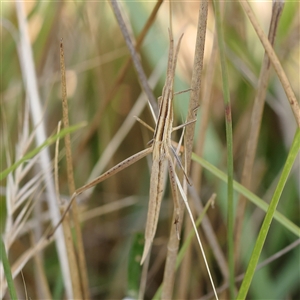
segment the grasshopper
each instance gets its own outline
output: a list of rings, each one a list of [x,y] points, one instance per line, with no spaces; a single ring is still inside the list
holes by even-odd
[[[150,182],[150,188],[148,210],[145,232],[145,243],[141,263],[142,265],[149,252],[156,232],[163,193],[164,185],[167,171],[168,169],[174,203],[175,217],[174,224],[179,223],[179,201],[176,181],[175,166],[173,160],[173,156],[182,169],[188,181],[188,180],[180,161],[172,144],[171,135],[172,132],[187,125],[191,122],[173,128],[173,99],[174,93],[173,89],[175,72],[178,54],[183,34],[181,35],[174,53],[174,42],[172,32],[173,31],[169,30],[169,37],[170,43],[169,47],[167,71],[165,84],[162,91],[162,96],[158,98],[159,110],[156,126],[154,130],[153,139],[148,143],[149,147],[131,156],[113,167],[92,181],[78,189],[74,192],[67,207],[62,216],[60,221],[56,226],[52,232],[53,233],[60,224],[71,206],[75,198],[82,193],[97,184],[103,181],[136,162],[151,153],[153,160]]]

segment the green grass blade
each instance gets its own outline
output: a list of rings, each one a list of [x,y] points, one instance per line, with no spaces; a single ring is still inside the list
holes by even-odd
[[[6,252],[5,246],[1,235],[0,237],[0,248],[1,260],[3,264],[4,272],[6,278],[10,296],[11,299],[16,300],[18,299],[14,284],[10,267]]]
[[[67,134],[77,130],[86,125],[84,124],[86,123],[81,123],[76,125],[75,125],[61,130],[59,133],[49,137],[46,141],[36,148],[25,155],[18,161],[0,173],[0,180],[3,180],[8,174],[12,172],[20,165],[33,157],[38,154],[41,150],[55,142],[57,139],[61,139],[62,138]]]
[[[269,205],[260,198],[250,191],[234,180],[233,187],[236,192],[240,193],[257,206],[266,212],[268,209]],[[193,153],[192,158],[194,161],[200,164],[207,170],[214,175],[226,183],[227,181],[227,175],[211,164],[202,158]],[[300,237],[300,228],[280,213],[275,210],[274,218],[286,228],[298,237]],[[299,142],[299,136],[298,139],[298,144]]]
[[[258,261],[267,235],[272,221],[274,217],[275,212],[283,190],[295,160],[299,151],[300,143],[300,129],[298,128],[295,135],[293,142],[281,175],[267,212],[261,228],[253,251],[248,266],[246,273],[238,294],[238,299],[245,299],[247,295]]]

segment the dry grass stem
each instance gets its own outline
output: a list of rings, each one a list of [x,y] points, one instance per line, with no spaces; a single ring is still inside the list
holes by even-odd
[[[76,288],[80,294],[77,295],[77,298],[81,296],[85,299],[90,299],[89,292],[88,275],[86,265],[82,236],[80,225],[78,208],[75,200],[72,207],[72,215],[74,223],[76,238],[76,247],[73,247],[69,250],[73,253],[73,258],[74,260],[71,265],[74,264],[75,270],[74,274],[77,275],[73,277],[79,281],[72,283]],[[61,40],[60,45],[60,56],[61,78],[62,99],[63,121],[64,128],[69,128],[68,106],[67,91],[66,79],[65,66],[64,55],[63,40]],[[70,196],[75,192],[75,187],[73,167],[71,146],[71,142],[70,133],[65,136],[66,159],[67,163],[67,177]],[[76,260],[75,249],[77,250],[78,260]],[[79,267],[80,273],[77,272]],[[71,244],[73,239],[70,239]]]
[[[198,242],[201,252],[202,256],[204,260],[206,269],[208,273],[209,279],[213,289],[216,300],[218,300],[218,296],[216,291],[214,283],[208,264],[204,250],[201,242],[200,237],[198,233],[197,228],[194,221],[192,213],[189,206],[188,201],[186,197],[186,194],[182,187],[180,182],[176,174],[175,174],[177,185],[179,189],[180,193],[185,204],[193,226]],[[215,197],[215,195],[213,195],[212,198],[213,200]]]
[[[130,56],[119,71],[114,82],[109,90],[100,106],[95,115],[91,123],[88,133],[84,137],[80,143],[78,151],[79,155],[81,153],[91,138],[95,133],[98,127],[105,109],[108,104],[116,94],[119,88],[127,73],[132,62],[131,58]],[[155,6],[144,27],[139,35],[136,40],[135,51],[139,52],[145,37],[147,33],[151,27],[155,19],[157,13],[163,1],[164,0],[158,0]]]
[[[64,219],[62,225],[64,231],[65,241],[70,267],[72,283],[72,287],[74,296],[74,299],[84,299],[82,293],[80,281],[80,277],[79,273],[78,264],[76,258],[75,250],[73,242],[71,227],[70,214],[67,214]]]
[[[187,120],[187,122],[197,119],[197,112],[194,108],[199,107],[199,101],[201,82],[201,78],[203,66],[203,60],[205,40],[208,8],[208,2],[203,0],[200,4],[198,20],[197,35],[193,70],[190,99]],[[171,229],[166,262],[164,273],[162,297],[164,299],[172,299],[175,279],[175,264],[179,246],[179,241],[177,238],[176,228],[173,226]],[[194,135],[195,122],[186,128],[185,149],[184,156],[187,162],[185,169],[187,174],[189,174]],[[180,212],[179,219],[183,220],[183,203],[180,206]],[[181,224],[180,222],[177,230],[181,232]]]
[[[251,116],[250,131],[248,139],[241,181],[242,185],[251,190],[251,183],[252,173],[258,141],[263,113],[268,84],[270,76],[271,65],[269,56],[265,53],[259,76],[257,90],[254,102],[253,110]],[[240,195],[238,201],[236,222],[235,235],[235,254],[236,262],[239,263],[239,256],[241,241],[242,228],[244,220],[244,215],[247,202],[244,196]],[[278,1],[273,3],[272,15],[270,23],[268,38],[272,47],[274,46],[276,33],[283,7],[283,3]]]
[[[210,115],[210,100],[213,87],[215,70],[217,61],[217,38],[215,32],[212,49],[205,74],[203,86],[203,90],[201,94],[201,108],[199,111],[200,117],[199,128],[199,132],[195,149],[195,153],[201,157],[203,156],[206,132]],[[214,254],[217,262],[224,278],[228,279],[228,266],[224,255],[218,242],[208,217],[205,215],[201,224],[205,235],[210,247]],[[190,271],[192,258],[192,249],[190,245],[184,259],[184,261],[181,266],[180,271],[180,282],[181,282],[178,293],[180,299],[188,295],[189,285],[189,277],[188,275]],[[191,174],[192,181],[195,185],[188,191],[194,190],[192,197],[194,198],[200,193],[202,177],[202,168],[200,164],[195,164],[192,169]],[[184,232],[186,238],[192,229],[191,222],[187,219],[185,221],[185,230]],[[201,209],[196,213],[200,213],[203,209],[203,204],[199,198],[197,202]],[[190,204],[195,209],[194,201]]]
[[[72,284],[72,288],[75,299],[82,299],[82,294],[80,288],[80,280],[78,266],[76,259],[75,251],[72,239],[70,221],[69,214],[64,219],[62,224],[64,232],[65,242],[66,247],[69,261]],[[55,147],[54,171],[55,183],[55,187],[58,205],[62,205],[62,202],[60,198],[59,185],[58,165],[59,147],[59,140],[57,140]],[[59,122],[57,131],[60,132],[61,126],[61,122]]]
[[[288,79],[274,50],[272,46],[259,24],[248,2],[246,1],[240,1],[240,3],[246,13],[254,28],[262,44],[265,49],[282,85],[293,112],[298,127],[300,127],[300,108],[298,102],[291,86]]]
[[[38,287],[37,294],[40,299],[50,299],[52,298],[49,285],[47,280],[47,276],[45,270],[45,269],[43,266],[43,262],[41,258],[41,253],[37,253],[39,254],[34,255],[33,260],[34,258],[36,274],[35,278]]]
[[[112,7],[120,29],[123,35],[125,41],[130,52],[131,58],[136,71],[139,82],[142,88],[147,96],[149,103],[151,111],[154,117],[157,116],[158,109],[156,100],[150,87],[146,76],[142,66],[138,55],[131,39],[127,28],[122,16],[119,8],[118,3],[116,0],[111,0],[111,5]]]

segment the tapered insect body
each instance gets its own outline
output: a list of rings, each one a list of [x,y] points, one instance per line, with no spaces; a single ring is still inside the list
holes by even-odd
[[[177,57],[182,36],[181,36],[177,46],[175,56],[174,53],[174,43],[171,31],[169,31],[170,39],[170,43],[168,64],[166,80],[163,90],[162,95],[159,100],[159,113],[153,139],[153,162],[150,181],[150,187],[148,211],[145,234],[145,244],[141,264],[143,263],[147,256],[151,247],[157,228],[158,220],[163,194],[163,190],[167,165],[169,164],[169,170],[171,186],[172,186],[173,197],[177,197],[177,188],[175,182],[172,178],[175,171],[172,163],[171,150],[171,138],[173,118],[173,88]],[[177,203],[177,198],[173,203]]]

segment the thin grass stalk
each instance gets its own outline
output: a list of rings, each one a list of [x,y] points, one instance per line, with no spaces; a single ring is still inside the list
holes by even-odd
[[[271,67],[270,60],[267,54],[265,52],[258,82],[257,91],[252,112],[250,124],[250,131],[248,139],[242,175],[241,184],[251,190],[251,181],[254,162],[258,141],[264,107],[265,100],[270,74]],[[236,269],[239,259],[241,237],[246,206],[246,198],[240,194],[238,201],[235,234],[235,249]],[[274,46],[276,33],[280,18],[284,5],[281,1],[273,2],[272,13],[268,37],[271,45]]]
[[[78,288],[81,288],[82,295],[84,299],[89,299],[88,279],[88,275],[86,265],[82,236],[80,225],[79,215],[77,203],[75,200],[72,205],[72,217],[74,222],[75,232],[76,237],[75,242],[77,247],[78,261],[77,263],[75,258],[76,267],[78,265],[80,272],[78,275],[79,281],[75,284],[78,284]],[[67,93],[66,82],[65,65],[64,56],[63,41],[61,41],[60,46],[60,56],[61,78],[62,99],[63,115],[63,124],[64,128],[68,128],[69,126]],[[67,177],[68,181],[69,193],[72,196],[75,191],[75,187],[73,167],[72,159],[71,142],[70,134],[66,134],[65,137],[66,159],[67,165]],[[76,268],[76,269],[78,273],[78,268]]]
[[[4,275],[5,275],[9,291],[10,297],[13,300],[18,300],[18,299],[14,283],[12,276],[11,270],[7,255],[4,243],[2,237],[2,235],[0,235],[0,249],[1,259],[4,271]]]
[[[201,109],[199,109],[200,114],[199,131],[194,153],[201,157],[203,156],[204,150],[206,131],[207,130],[210,113],[210,103],[214,80],[215,71],[217,63],[217,57],[218,53],[217,48],[217,36],[215,31],[214,33],[214,39],[212,49],[209,60],[207,64],[207,68],[206,73],[204,78],[203,91],[201,94]],[[202,166],[196,163],[193,167],[191,174],[194,184],[196,190],[198,194],[200,194],[202,177]]]
[[[208,10],[208,1],[201,1],[200,4],[198,21],[197,30],[196,45],[195,49],[193,69],[192,74],[191,89],[187,120],[189,122],[196,119],[197,117],[198,108],[200,104],[201,79],[203,67],[204,48],[205,44],[206,31]],[[185,144],[184,150],[187,161],[187,167],[186,165],[187,175],[190,171],[191,158],[192,154],[194,135],[195,129],[195,122],[186,127],[186,134],[184,142]]]
[[[176,226],[171,226],[170,236],[169,238],[167,250],[167,255],[165,264],[163,281],[162,290],[162,294],[161,299],[172,299],[173,292],[175,279],[175,268],[176,264],[175,264],[178,251],[179,247],[179,241],[177,235],[178,235],[177,231],[180,232],[182,226],[182,222],[178,224],[177,225],[177,229]],[[181,203],[180,212],[181,210],[180,216],[180,220],[182,220],[184,208]],[[175,217],[176,217],[175,212],[172,217],[173,221]],[[170,297],[168,296],[171,295]]]
[[[37,288],[37,298],[44,299],[44,292],[49,291],[47,280],[45,282],[45,274],[46,270],[43,267],[44,257],[42,253],[36,253],[33,259],[34,267],[34,275],[35,285]],[[40,218],[33,218],[35,225],[32,232],[30,232],[30,242],[32,246],[38,241],[39,241],[43,234],[44,229],[43,226],[43,221],[40,217],[43,211],[43,203],[40,201],[34,201],[32,216],[37,216]],[[38,195],[32,195],[32,198],[39,199]],[[41,177],[39,175],[40,184],[42,183]],[[38,168],[34,167],[34,168],[38,174]],[[27,199],[26,205],[31,202]],[[22,227],[26,224],[24,217],[24,223]],[[39,188],[38,181],[36,187]],[[20,215],[18,213],[18,218]],[[20,239],[20,235],[18,234],[18,235]],[[24,275],[21,273],[22,277]],[[51,300],[51,295],[50,298]]]
[[[201,221],[201,226],[202,228],[211,250],[213,253],[215,257],[217,263],[225,280],[228,279],[229,274],[227,261],[225,256],[218,241],[216,234],[214,231],[213,227],[208,217],[205,215],[202,222]],[[200,205],[199,205],[201,209],[203,209],[202,204],[199,200]]]
[[[127,60],[119,71],[114,82],[109,90],[100,106],[95,115],[91,123],[89,130],[85,135],[78,147],[78,155],[82,152],[86,145],[99,127],[99,124],[101,120],[106,107],[111,100],[117,92],[129,69],[133,60],[129,56]],[[152,25],[156,17],[158,11],[160,7],[164,0],[158,0],[155,6],[144,27],[139,35],[136,40],[136,44],[135,46],[136,52],[139,52],[145,37]]]
[[[72,284],[74,299],[85,299],[82,295],[78,265],[75,252],[75,248],[73,243],[73,239],[72,235],[71,226],[70,214],[67,214],[64,219],[62,223],[62,225],[64,233],[67,252],[68,256],[68,260],[70,265]],[[63,205],[61,213],[65,212],[64,211],[64,207]]]
[[[265,49],[276,72],[284,90],[294,115],[298,127],[300,127],[300,108],[297,100],[292,88],[286,75],[276,54],[272,46],[259,24],[248,2],[243,0],[240,3],[254,28],[262,44]]]
[[[118,23],[123,36],[130,53],[137,76],[139,82],[142,89],[145,93],[147,95],[151,111],[154,118],[156,120],[158,113],[158,108],[156,99],[148,83],[148,81],[142,66],[138,55],[136,51],[125,23],[121,14],[117,0],[111,0],[111,6],[112,8]]]
[[[188,250],[189,244],[191,244],[192,240],[192,239],[195,235],[195,231],[191,230],[180,250],[176,261],[176,268],[178,268],[183,261],[186,251]],[[208,210],[211,206],[213,206],[216,196],[216,194],[213,194],[207,202],[201,213],[195,223],[197,227],[199,227],[204,219]]]
[[[41,253],[36,253],[36,255],[34,255],[35,270],[35,274],[36,280],[35,280],[38,284],[36,288],[37,290],[37,297],[40,299],[51,299],[52,297],[50,290],[49,285],[46,274],[46,271],[44,267],[43,262],[41,258]]]
[[[300,149],[300,130],[299,127],[296,131],[293,142],[286,161],[278,183],[276,189],[274,193],[267,212],[254,247],[248,266],[246,273],[238,294],[237,298],[242,300],[246,298],[250,285],[252,281],[257,264],[263,247],[273,218],[282,193],[291,170],[293,166]]]
[[[62,204],[60,200],[59,182],[59,177],[58,172],[59,166],[58,168],[59,154],[59,140],[56,140],[55,147],[54,165],[54,174],[55,190],[57,199],[59,199],[60,203],[58,204]],[[61,130],[61,121],[59,121],[57,127],[57,132],[58,134]]]
[[[208,68],[207,73],[205,79],[203,97],[202,95],[201,109],[200,113],[201,113],[199,128],[199,135],[195,151],[196,154],[201,157],[203,156],[205,139],[206,131],[210,114],[210,100],[213,87],[214,78],[215,70],[217,62],[217,36],[215,31],[213,46],[209,62],[208,63]],[[202,227],[207,240],[209,244],[219,266],[221,272],[224,278],[228,280],[228,268],[227,261],[221,248],[219,244],[216,236],[211,225],[210,221],[206,215],[202,222]],[[201,185],[202,179],[202,168],[200,164],[194,164],[192,172],[192,180],[195,184],[195,188],[198,189],[198,194],[200,194]],[[199,202],[202,207],[202,204],[199,200]]]
[[[180,268],[179,279],[180,284],[178,288],[177,294],[179,299],[188,299],[189,297],[189,292],[190,280],[189,275],[191,274],[192,270],[192,244],[190,244],[186,252],[185,251],[184,261],[181,266]],[[188,219],[189,218],[185,218],[184,223],[184,240],[186,240],[190,232],[193,230],[192,225]],[[195,206],[191,204],[193,202],[189,202],[192,208]]]
[[[27,95],[30,102],[30,107],[33,123],[36,128],[36,141],[37,145],[41,145],[46,139],[45,125],[43,121],[43,116],[41,107],[41,103],[38,91],[37,80],[34,65],[32,50],[30,43],[27,26],[23,2],[17,1],[16,6],[17,15],[20,33],[19,48],[21,67],[22,75],[25,85]],[[49,174],[50,156],[47,148],[40,153],[40,165],[45,174],[45,180],[47,199],[51,216],[51,220],[54,226],[59,220],[59,210],[55,198],[55,193],[53,181],[50,172]],[[73,298],[72,288],[70,276],[70,271],[67,258],[66,248],[64,242],[63,232],[60,228],[55,235],[57,250],[65,285],[67,296],[69,298]]]
[[[202,92],[201,103],[199,131],[195,152],[197,155],[202,156],[203,154],[205,136],[209,118],[209,105],[210,101],[213,82],[214,72],[216,64],[217,59],[217,46],[216,33],[214,39],[212,50],[209,61],[208,65],[207,76],[204,77],[204,92]],[[184,258],[184,262],[181,267],[180,272],[180,283],[178,293],[178,298],[188,298],[188,292],[190,280],[188,274],[190,274],[191,263],[192,247],[190,246]],[[201,184],[202,170],[202,166],[196,163],[192,170],[191,176],[196,192],[200,195]],[[192,225],[186,217],[185,222],[184,236],[185,234],[184,241],[192,229]],[[199,201],[199,206],[203,209],[202,201]],[[192,208],[194,207],[193,202],[190,203]],[[206,222],[209,222],[208,218],[205,218]],[[215,247],[211,249],[215,252]],[[206,234],[207,239],[209,234]]]
[[[201,99],[200,121],[199,126],[199,133],[195,149],[195,153],[200,157],[203,155],[206,130],[208,125],[211,94],[213,86],[215,69],[217,61],[217,37],[215,32],[211,55],[207,65],[208,67],[204,81],[205,81],[203,85],[204,89]],[[213,252],[221,272],[224,278],[228,280],[228,267],[227,262],[215,235],[213,229],[207,216],[204,216],[201,226],[212,251]],[[188,270],[186,260],[187,254],[185,257],[185,262],[182,264],[179,291],[179,298],[183,298],[187,290],[189,281],[187,276]],[[192,181],[198,194],[200,194],[202,175],[202,166],[199,164],[194,164],[192,171]],[[185,233],[189,233],[188,228],[191,228],[191,224],[186,219]],[[198,201],[200,208],[203,209],[202,201]]]
[[[227,68],[226,60],[225,55],[224,36],[222,26],[221,16],[219,2],[214,0],[215,15],[216,23],[216,28],[218,39],[220,57],[222,77],[223,96],[224,100],[225,112],[226,136],[227,154],[227,168],[228,172],[227,193],[227,232],[228,254],[229,276],[230,299],[235,299],[234,270],[234,221],[233,198],[233,155],[232,124],[231,109],[229,88]]]
[[[200,239],[200,235],[198,233],[196,225],[193,219],[192,215],[188,202],[187,198],[184,192],[179,180],[177,176],[176,177],[176,181],[183,200],[193,225],[194,232],[195,232],[198,244],[201,251],[202,256],[204,261],[206,270],[208,274],[209,280],[211,284],[212,288],[214,292],[214,295],[216,299],[217,300],[219,299],[217,294],[216,291],[213,279],[211,273],[206,257],[202,243]],[[184,183],[186,184],[186,180]]]
[[[185,240],[178,254],[176,261],[176,270],[178,270],[178,269],[183,262],[184,264],[184,259],[189,248],[192,242],[192,239],[195,235],[195,231],[191,230]],[[209,200],[206,204],[204,208],[196,221],[196,226],[199,227],[205,216],[209,208],[213,203],[215,199],[215,193]],[[162,292],[163,284],[163,282],[157,290],[152,300],[156,300],[160,299]]]
[[[208,1],[201,1],[199,11],[196,44],[192,78],[191,87],[191,92],[187,120],[189,122],[196,119],[197,115],[197,109],[199,106],[200,93],[202,69],[203,69],[203,61],[205,40],[208,6]],[[179,243],[175,226],[172,226],[168,246],[167,258],[164,273],[162,297],[164,299],[171,299],[173,293],[175,278],[175,269],[176,259],[179,247]],[[189,174],[195,127],[195,122],[186,127],[186,135],[184,140],[185,146],[185,151],[184,155],[186,162],[185,169],[187,174]],[[181,221],[183,218],[184,207],[182,202],[181,203],[180,216]],[[178,228],[180,233],[182,222],[180,222]]]
[[[75,299],[81,299],[82,295],[80,285],[80,278],[78,270],[78,264],[76,260],[75,250],[72,238],[71,230],[70,215],[68,214],[64,219],[62,223],[64,233],[65,241],[68,257],[70,267],[72,284],[73,292]],[[56,197],[59,205],[62,206],[61,203],[59,187],[58,163],[59,149],[59,140],[57,140],[55,145],[54,172],[55,181]],[[58,132],[60,131],[61,125],[61,120],[58,124]]]

